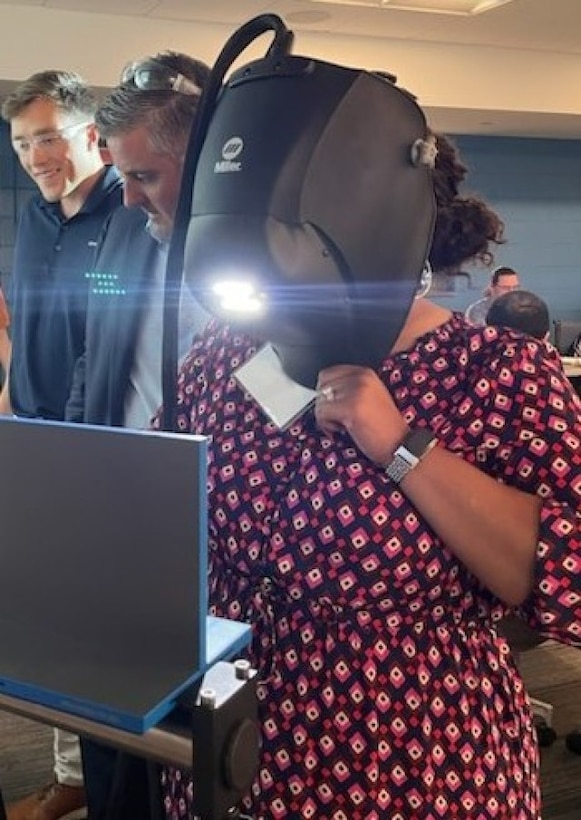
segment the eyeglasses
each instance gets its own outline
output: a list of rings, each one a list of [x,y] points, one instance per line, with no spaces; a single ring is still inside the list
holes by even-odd
[[[120,82],[122,86],[132,86],[141,91],[172,91],[187,95],[200,96],[203,90],[193,81],[154,58],[146,58],[146,59],[128,64],[123,70]]]
[[[64,127],[56,130],[31,136],[28,138],[17,138],[12,141],[13,148],[20,157],[28,154],[33,146],[50,153],[55,151],[63,141],[73,138],[82,129],[88,126],[91,122],[83,122]]]

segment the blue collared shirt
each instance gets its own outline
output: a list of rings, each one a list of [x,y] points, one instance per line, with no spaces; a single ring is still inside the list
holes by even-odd
[[[16,415],[62,420],[70,390],[74,365],[84,348],[88,285],[85,274],[91,267],[105,219],[116,208],[122,204],[122,181],[115,169],[109,166],[98,180],[80,211],[69,220],[64,217],[59,203],[49,203],[38,193],[26,204],[20,219],[17,234],[13,270],[7,295],[11,314],[12,359],[10,370],[10,394],[13,411]]]

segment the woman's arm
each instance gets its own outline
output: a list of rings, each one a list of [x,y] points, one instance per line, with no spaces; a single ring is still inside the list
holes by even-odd
[[[519,605],[527,598],[533,588],[536,550],[539,537],[541,499],[501,483],[455,455],[436,446],[403,480],[400,487],[446,545],[486,587],[509,605]]]
[[[535,493],[532,480],[530,493],[507,485],[442,447],[434,447],[402,481],[400,487],[441,540],[476,577],[497,596],[511,606],[519,605],[527,598],[533,587],[538,549],[542,539],[541,522],[557,515],[562,533],[567,534],[569,548],[580,553],[578,508],[581,497],[581,435],[578,413],[570,412],[573,429],[566,437],[561,431],[567,428],[567,420],[559,419],[558,447],[547,444],[536,458],[533,451],[527,456],[539,474],[541,461],[550,480],[553,463],[567,462],[567,488],[561,493],[569,499],[569,504],[556,505],[554,498],[543,499]],[[316,404],[316,413],[319,424],[328,434],[345,429],[360,450],[381,469],[391,461],[395,450],[403,440],[409,429],[387,389],[373,371],[365,368],[343,365],[326,369],[320,374],[319,387],[333,387],[333,400],[329,401],[322,393]],[[556,483],[560,467],[555,466],[553,471]],[[551,505],[552,512],[543,513],[544,505]]]

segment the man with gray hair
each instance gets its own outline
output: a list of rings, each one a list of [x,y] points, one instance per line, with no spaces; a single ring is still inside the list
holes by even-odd
[[[124,206],[108,221],[94,265],[88,275],[90,284],[89,305],[84,356],[78,363],[67,411],[67,420],[89,423],[138,428],[147,427],[161,400],[163,294],[168,252],[181,183],[182,170],[190,133],[198,107],[200,96],[209,76],[209,68],[199,61],[176,52],[164,52],[130,64],[123,72],[120,84],[110,92],[97,112],[96,121],[112,160],[123,177]],[[185,288],[182,293],[180,311],[180,354],[187,352],[194,332],[207,317]]]
[[[124,207],[112,216],[105,228],[94,264],[87,274],[90,288],[84,353],[77,364],[72,392],[67,407],[67,421],[137,428],[147,428],[162,399],[162,343],[164,288],[169,244],[173,230],[186,151],[201,95],[209,76],[209,68],[199,61],[177,52],[164,52],[129,64],[123,72],[119,85],[108,94],[97,112],[96,121],[108,153],[124,180]],[[149,791],[145,764],[136,758],[115,752],[88,739],[81,740],[90,820],[103,820],[109,817],[148,817]],[[194,334],[205,326],[206,314],[184,287],[180,298],[178,352],[181,358],[188,352]]]

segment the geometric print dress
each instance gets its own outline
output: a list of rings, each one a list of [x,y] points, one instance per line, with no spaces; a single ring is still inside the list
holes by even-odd
[[[179,431],[211,435],[209,470],[209,576],[211,613],[252,624],[253,640],[247,655],[259,673],[258,696],[262,735],[261,767],[241,810],[256,820],[492,820],[537,820],[541,817],[537,748],[528,697],[510,651],[495,627],[509,610],[475,578],[422,519],[403,492],[358,450],[346,433],[327,438],[317,427],[311,410],[283,432],[274,426],[232,375],[257,349],[251,340],[213,321],[195,343],[180,372],[177,397]],[[543,344],[499,328],[473,328],[455,313],[449,321],[419,339],[411,351],[386,358],[379,372],[409,426],[431,428],[441,446],[495,478],[542,498],[534,590],[518,613],[545,636],[581,645],[581,450],[580,403],[563,374],[558,356]],[[167,820],[191,817],[192,784],[188,773],[168,766],[161,777]]]

